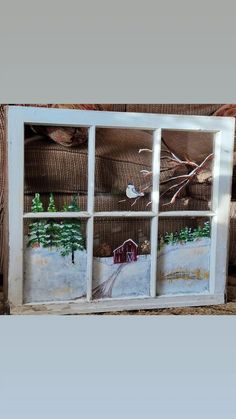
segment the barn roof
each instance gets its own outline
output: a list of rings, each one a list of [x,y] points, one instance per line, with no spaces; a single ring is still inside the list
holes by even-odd
[[[131,239],[128,239],[124,241],[120,246],[113,250],[113,253],[117,250],[123,246],[124,246],[124,244],[130,241],[137,247],[139,246]]]

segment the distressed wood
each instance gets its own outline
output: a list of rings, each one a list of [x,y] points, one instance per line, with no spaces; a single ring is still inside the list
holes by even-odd
[[[159,212],[159,217],[211,217],[215,215],[215,212],[211,211],[186,211],[182,210],[184,211],[173,211]]]
[[[23,214],[23,218],[29,219],[32,218],[40,219],[41,218],[89,218],[92,214],[92,212],[86,212],[83,211],[79,212],[56,212],[52,213],[46,212],[35,213],[31,212]],[[113,212],[106,211],[101,212],[95,212],[94,215],[96,217],[125,217],[136,218],[148,217],[150,218],[155,216],[157,212],[151,211],[111,211]],[[159,212],[158,215],[160,217],[173,217],[188,216],[193,217],[195,216],[210,217],[216,214],[212,211],[167,211],[165,212]]]
[[[95,212],[94,215],[96,217],[128,217],[132,218],[147,217],[152,217],[156,215],[156,213],[152,211],[113,211],[111,212],[105,211],[103,212]]]
[[[95,145],[96,137],[95,139],[96,130],[95,126],[89,127],[88,150],[88,194],[87,209],[89,213],[94,213],[94,199],[95,177]],[[92,215],[88,220],[87,225],[87,300],[90,301],[92,297],[93,268],[93,240],[94,220]]]
[[[234,118],[140,114],[56,109],[50,109],[12,106],[8,108],[8,163],[9,179],[8,183],[9,193],[9,291],[8,296],[12,313],[58,313],[65,314],[153,308],[191,306],[214,304],[220,304],[224,302],[230,198],[234,133]],[[211,211],[167,211],[158,213],[159,191],[159,165],[153,164],[153,178],[152,211],[132,211],[94,212],[94,181],[95,159],[95,133],[96,127],[130,128],[150,130],[154,130],[153,163],[159,160],[160,150],[160,139],[161,129],[188,130],[215,133],[215,148],[213,198],[213,206]],[[88,177],[88,209],[82,212],[32,213],[24,214],[23,209],[24,186],[23,182],[24,152],[24,123],[32,124],[74,126],[84,126],[89,127]],[[87,220],[87,301],[80,301],[53,303],[39,303],[23,304],[23,219],[39,218],[52,218],[83,218]],[[151,283],[150,287],[151,297],[147,298],[129,298],[92,301],[93,222],[95,217],[142,217],[151,219]],[[158,222],[158,217],[194,217],[210,217],[212,221],[212,231],[210,292],[199,294],[156,296],[157,246]]]
[[[151,309],[158,308],[176,307],[212,305],[223,304],[225,300],[224,294],[209,295],[190,295],[160,296],[155,297],[157,298],[116,299],[97,301],[83,301],[77,302],[77,301],[54,303],[39,303],[16,306],[11,305],[10,310],[12,314],[70,314],[78,314],[93,313],[114,311],[133,310]]]
[[[72,212],[41,212],[33,213],[35,212],[24,213],[23,216],[24,219],[43,219],[54,218],[52,219],[59,218],[63,218],[61,219],[68,218],[88,218],[92,215],[87,212],[80,211],[78,212],[71,211]]]
[[[3,211],[3,245],[4,249],[3,268],[3,290],[5,302],[8,297],[8,284],[9,262],[9,224],[8,219],[9,221],[8,204],[8,144],[7,140],[8,136],[7,115],[7,109],[8,108],[4,107],[4,125],[3,152],[4,153],[3,158],[3,163],[2,170],[4,174],[3,195],[3,200],[4,204]]]
[[[152,164],[152,212],[155,214],[151,221],[151,236],[150,240],[151,244],[151,260],[150,283],[150,297],[156,297],[157,279],[157,258],[158,236],[158,220],[159,198],[159,186],[160,168],[160,164],[156,163],[160,161],[161,145],[161,130],[159,129],[154,131],[153,136]]]
[[[24,122],[19,114],[8,107],[7,117],[8,145],[8,214],[9,236],[9,243],[8,290],[8,298],[11,304],[23,304],[23,209],[24,187]]]
[[[205,116],[174,115],[156,114],[130,113],[99,111],[73,110],[67,109],[38,108],[30,107],[20,107],[11,106],[11,113],[14,118],[17,114],[18,118],[26,123],[38,125],[47,125],[80,126],[88,127],[93,126],[107,128],[127,128],[136,129],[155,130],[159,128],[166,129],[183,130],[192,130],[204,132],[216,132],[222,130],[228,124],[234,123],[234,118],[229,117]],[[224,125],[222,122],[224,118]]]
[[[233,137],[232,132],[234,129],[235,121],[233,120],[231,124],[223,123],[223,128],[220,132],[215,134],[215,155],[213,171],[213,193],[212,202],[213,210],[216,214],[212,219],[212,245],[211,250],[210,281],[210,292],[213,294],[221,294],[225,292],[226,284],[229,241],[230,202],[231,200],[231,183],[233,167],[234,135]]]

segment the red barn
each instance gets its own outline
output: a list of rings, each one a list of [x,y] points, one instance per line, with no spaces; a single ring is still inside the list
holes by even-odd
[[[120,246],[113,251],[113,259],[114,263],[128,263],[132,262],[137,261],[137,252],[138,246],[132,239],[128,239]]]

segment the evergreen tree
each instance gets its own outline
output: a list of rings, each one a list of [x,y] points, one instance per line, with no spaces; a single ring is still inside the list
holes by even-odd
[[[78,196],[74,195],[70,204],[64,204],[63,210],[66,212],[79,212],[80,210],[80,209],[77,203],[77,197]]]
[[[46,234],[45,225],[45,221],[43,221],[39,220],[29,225],[29,231],[30,229],[29,235],[28,246],[35,247],[44,246],[45,240],[45,232]]]
[[[48,208],[47,211],[50,212],[57,212],[57,210],[55,204],[54,197],[52,193],[50,193],[49,202]]]
[[[194,229],[186,227],[175,233],[166,233],[164,237],[160,237],[159,240],[159,249],[161,249],[164,245],[165,244],[170,244],[181,243],[185,242],[185,243],[193,241],[199,238],[205,237],[209,237],[210,239],[211,231],[211,226],[209,221],[208,221],[204,223],[203,227],[199,226],[193,230]]]
[[[60,243],[60,235],[61,225],[53,219],[51,219],[46,222],[45,227],[45,237],[43,245],[45,247],[50,247],[48,248],[55,247],[59,247]],[[57,212],[56,205],[55,207],[54,197],[52,193],[50,195],[48,208],[47,209],[48,212]]]
[[[71,254],[71,260],[74,265],[74,254],[76,250],[84,250],[84,238],[81,231],[81,221],[74,219],[67,219],[62,222],[61,226],[60,239],[61,255],[64,256]],[[73,212],[80,211],[80,209],[78,206],[76,196],[74,196],[70,204],[64,205],[64,211],[68,212],[71,211]]]
[[[50,247],[48,248],[55,247],[59,247],[60,245],[60,239],[61,229],[61,225],[53,220],[48,220],[45,225],[44,228],[44,237],[43,244],[42,242],[43,247]]]
[[[169,244],[175,244],[178,240],[178,234],[176,233],[166,233],[164,239],[163,238],[164,242],[164,243]]]
[[[208,221],[206,222],[205,222],[202,230],[203,232],[203,237],[210,237],[211,231],[211,226],[209,221]]]
[[[42,245],[43,247],[45,240],[45,221],[41,220],[38,220],[29,225],[29,231],[30,229],[29,235],[28,246],[32,246],[33,247]],[[43,205],[41,201],[40,194],[36,192],[35,196],[32,201],[31,211],[35,213],[44,211]]]
[[[44,212],[43,204],[42,204],[41,200],[40,195],[39,193],[35,193],[35,196],[32,201],[31,211],[34,212]]]
[[[192,240],[191,233],[191,228],[185,227],[184,229],[180,230],[178,237],[179,237],[179,241],[184,242],[190,241]]]

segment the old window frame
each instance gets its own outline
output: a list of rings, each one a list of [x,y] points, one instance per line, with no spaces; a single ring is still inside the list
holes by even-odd
[[[224,302],[227,270],[227,260],[228,238],[234,139],[234,118],[222,117],[191,116],[90,111],[12,106],[6,108],[7,122],[8,166],[8,222],[9,248],[8,271],[8,299],[12,313],[48,312],[57,313],[73,313],[150,308],[158,308],[174,306],[186,306],[219,304]],[[94,184],[96,128],[121,128],[147,130],[153,131],[153,163],[160,160],[161,134],[162,129],[210,132],[214,134],[214,153],[212,211],[173,211],[159,212],[159,185],[160,165],[153,164],[153,176],[152,207],[151,211],[132,211],[94,212]],[[24,213],[24,124],[88,127],[88,196],[87,211],[76,213],[66,212],[48,213]],[[51,218],[78,218],[87,220],[87,301],[72,301],[32,303],[23,303],[23,223],[25,219],[42,218]],[[92,270],[94,217],[138,217],[149,218],[151,223],[151,264],[150,297],[135,298],[92,300]],[[212,221],[211,236],[210,283],[208,294],[185,294],[158,296],[156,292],[157,253],[158,220],[162,217],[182,217],[198,216],[209,217]]]

